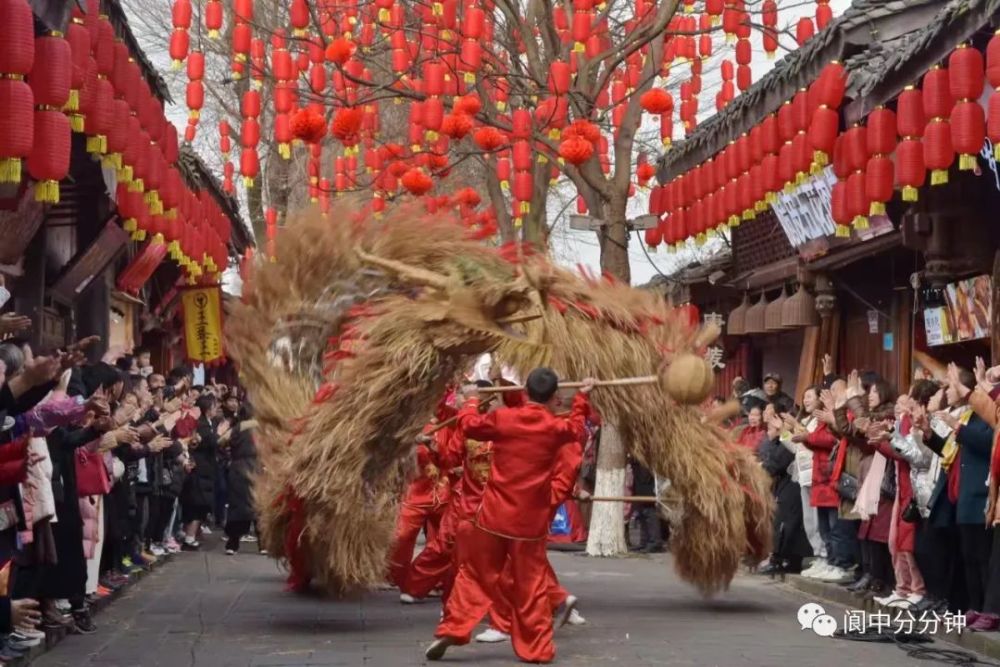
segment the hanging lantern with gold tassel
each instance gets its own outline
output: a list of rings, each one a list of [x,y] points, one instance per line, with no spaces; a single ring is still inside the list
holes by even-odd
[[[22,178],[22,160],[31,153],[33,133],[33,91],[23,79],[31,71],[34,60],[34,20],[31,8],[25,0],[0,0],[0,13],[4,34],[4,44],[0,51],[0,183],[19,183]]]
[[[954,50],[949,58],[949,80],[951,96],[957,101],[951,112],[950,121],[953,147],[959,155],[959,169],[965,171],[975,169],[977,162],[977,156],[981,149],[986,136],[985,113],[978,101],[983,91],[985,82],[983,53],[964,44]]]
[[[59,182],[68,175],[70,162],[71,135],[72,131],[69,118],[61,112],[69,97],[71,80],[72,58],[69,44],[59,32],[39,37],[34,40],[34,66],[29,77],[35,103],[33,144],[27,162],[28,171],[36,181],[34,197],[37,202],[58,203],[60,199]]]

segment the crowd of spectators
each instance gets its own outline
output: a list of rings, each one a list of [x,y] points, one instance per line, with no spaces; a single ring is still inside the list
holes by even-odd
[[[29,319],[9,314],[0,317],[0,567],[0,667],[44,640],[46,630],[64,629],[72,633],[92,633],[97,630],[90,611],[94,601],[111,595],[167,553],[199,549],[212,521],[226,533],[226,552],[234,555],[242,541],[249,541],[254,519],[250,487],[257,463],[250,409],[237,388],[216,384],[195,387],[191,369],[178,366],[165,375],[152,367],[148,351],[106,356],[98,363],[86,363],[98,341],[92,337],[62,350],[36,354],[26,339],[18,337],[31,325]]]
[[[834,374],[829,357],[825,358],[823,383],[805,389],[797,409],[781,390],[780,378],[770,374],[759,391],[734,382],[734,392],[745,416],[737,427],[737,442],[756,451],[765,470],[771,475],[776,506],[773,555],[758,570],[763,573],[792,573],[842,586],[860,598],[873,599],[877,604],[922,613],[964,612],[970,630],[995,632],[1000,626],[1000,553],[997,498],[1000,481],[1000,457],[994,442],[1000,415],[1000,367],[988,368],[980,358],[972,370],[950,365],[936,377],[921,370],[902,394],[876,373],[854,371],[845,377]]]

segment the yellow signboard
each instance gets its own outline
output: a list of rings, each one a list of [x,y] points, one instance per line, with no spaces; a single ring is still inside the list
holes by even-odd
[[[181,294],[184,326],[186,355],[189,362],[210,365],[224,362],[221,292],[219,286],[185,288]]]

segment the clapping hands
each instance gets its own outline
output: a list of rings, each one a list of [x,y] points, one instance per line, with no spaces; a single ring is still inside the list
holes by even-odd
[[[32,324],[30,317],[25,316],[14,313],[6,313],[0,316],[0,337],[5,337],[13,335],[29,329]]]

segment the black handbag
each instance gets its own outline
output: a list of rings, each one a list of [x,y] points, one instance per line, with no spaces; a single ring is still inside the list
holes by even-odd
[[[842,471],[837,483],[837,490],[842,500],[855,501],[857,498],[859,490],[859,482],[857,478],[849,473]]]
[[[894,499],[896,495],[896,482],[895,467],[890,460],[886,464],[885,473],[881,482],[880,491],[882,498],[889,499]]]
[[[901,519],[909,523],[919,523],[922,518],[917,502],[912,498],[908,505],[904,509],[901,515]]]

